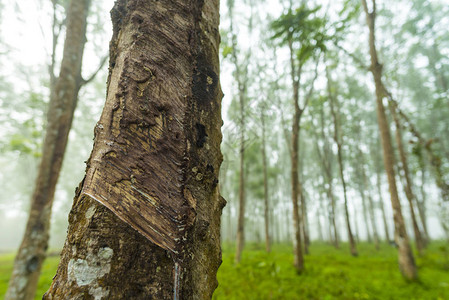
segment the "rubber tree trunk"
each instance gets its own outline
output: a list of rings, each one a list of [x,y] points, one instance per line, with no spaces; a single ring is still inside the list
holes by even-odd
[[[425,239],[427,245],[430,242],[430,238],[427,223],[426,202],[426,198],[427,198],[425,190],[426,174],[426,169],[424,161],[424,158],[422,157],[422,153],[420,153],[419,160],[419,162],[421,173],[420,194],[421,198],[419,201],[417,198],[417,205],[420,218],[423,228],[425,235]]]
[[[340,134],[339,122],[336,109],[336,100],[332,92],[331,86],[330,75],[327,67],[326,69],[327,85],[329,103],[330,101],[331,112],[334,125],[334,140],[337,146],[337,155],[339,167],[339,173],[343,188],[344,200],[345,217],[348,239],[350,246],[350,251],[352,256],[357,256],[358,254],[354,238],[351,227],[350,220],[348,204],[346,183],[344,175],[344,170],[342,154],[342,137]]]
[[[246,75],[247,69],[245,67],[242,71],[238,60],[236,48],[238,47],[237,38],[233,28],[233,6],[229,6],[229,13],[231,18],[230,29],[232,36],[232,43],[234,50],[231,56],[235,69],[234,75],[238,85],[238,93],[240,113],[240,143],[239,154],[240,158],[239,183],[239,205],[236,238],[236,243],[235,264],[239,263],[241,259],[241,255],[244,247],[245,239],[245,207],[246,203],[245,190],[245,134],[246,118],[245,105],[247,81],[241,76],[243,71]]]
[[[383,151],[384,164],[388,180],[392,206],[394,215],[395,233],[395,240],[398,246],[398,253],[399,267],[402,274],[407,280],[416,280],[418,276],[417,269],[412,251],[406,229],[396,184],[394,165],[395,165],[393,148],[391,138],[390,130],[384,107],[383,100],[386,95],[386,91],[382,79],[382,66],[379,62],[375,42],[375,31],[376,1],[372,0],[372,9],[370,13],[366,0],[361,0],[366,14],[367,23],[369,30],[369,43],[371,62],[370,70],[373,76],[376,90],[377,115]]]
[[[241,254],[243,250],[244,246],[245,238],[245,178],[245,131],[244,126],[245,122],[244,113],[244,103],[242,95],[240,98],[241,115],[240,142],[240,148],[239,152],[240,158],[239,166],[240,164],[239,181],[239,204],[238,219],[236,237],[236,246],[235,263],[239,263],[241,259]]]
[[[300,215],[301,222],[300,227],[301,225],[301,229],[303,244],[304,254],[309,254],[310,239],[308,219],[307,212],[307,200],[305,196],[304,189],[303,184],[302,186],[303,174],[304,160],[304,156],[301,156],[299,162],[299,166],[298,170],[299,174],[299,179],[298,183],[299,187],[299,193],[298,197],[300,202],[300,207],[301,217]],[[301,150],[301,145],[300,148]]]
[[[390,105],[390,110],[394,120],[396,128],[395,134],[396,142],[398,146],[399,155],[401,163],[400,166],[403,172],[402,176],[404,180],[404,189],[409,205],[410,211],[410,215],[414,232],[415,238],[416,247],[419,255],[422,255],[425,247],[424,240],[420,230],[415,212],[414,204],[416,200],[416,197],[413,191],[412,186],[408,165],[408,161],[406,151],[405,151],[402,139],[402,128],[397,114],[394,107]]]
[[[307,213],[307,201],[304,194],[303,189],[302,183],[300,181],[299,184],[299,189],[300,191],[298,196],[300,200],[301,222],[301,228],[302,236],[304,251],[305,254],[309,254],[310,239],[308,222]]]
[[[361,242],[360,241],[360,234],[358,220],[358,215],[356,206],[354,206],[353,209],[354,228],[354,236],[357,243]]]
[[[368,212],[366,200],[366,196],[363,190],[360,191],[361,194],[362,202],[363,216],[365,220],[365,227],[367,240],[370,244],[373,241],[371,233],[371,231],[368,220],[369,220],[368,216]]]
[[[339,247],[339,243],[338,230],[336,224],[336,210],[335,199],[333,194],[332,173],[332,164],[331,159],[332,159],[330,147],[325,134],[324,130],[325,126],[324,121],[324,111],[322,105],[320,108],[320,121],[321,125],[320,132],[321,137],[324,143],[323,152],[321,152],[321,148],[318,142],[318,134],[315,138],[315,142],[317,153],[319,157],[319,161],[321,162],[325,176],[325,180],[327,180],[327,187],[325,187],[326,194],[329,201],[329,239],[336,249],[340,248]]]
[[[371,195],[369,194],[368,193],[368,197],[370,216],[370,220],[372,225],[374,241],[375,246],[376,250],[379,250],[380,248],[379,237],[376,222],[374,206],[373,200]]]
[[[219,2],[215,0],[195,1],[160,1],[118,0],[112,10],[113,36],[110,46],[110,69],[105,107],[96,128],[94,147],[87,165],[86,174],[77,191],[69,218],[68,234],[58,269],[50,288],[42,299],[210,299],[217,285],[216,272],[221,262],[220,239],[220,215],[225,202],[219,195],[218,179],[222,156],[220,150],[222,120],[220,112],[222,94],[219,82]]]
[[[85,39],[87,17],[90,4],[89,0],[70,1],[67,17],[67,27],[62,60],[59,75],[50,94],[49,108],[47,114],[47,127],[42,152],[42,157],[35,183],[34,191],[31,200],[31,207],[24,235],[16,256],[13,269],[5,299],[22,299],[26,300],[34,298],[43,261],[45,259],[49,236],[51,213],[55,190],[62,164],[74,113],[82,80],[81,75],[81,69]]]
[[[294,59],[294,52],[292,42],[293,41],[289,40],[291,75],[293,90],[293,98],[294,114],[292,122],[292,129],[291,142],[292,146],[291,157],[291,180],[292,194],[291,194],[293,213],[293,230],[294,252],[294,265],[298,273],[302,272],[304,268],[304,261],[302,248],[301,231],[301,224],[298,201],[299,189],[299,177],[298,165],[299,145],[300,121],[302,112],[299,105],[299,79],[296,79],[296,69]]]
[[[269,213],[270,209],[268,195],[268,185],[267,162],[266,148],[265,123],[265,116],[263,111],[261,111],[262,133],[262,155],[263,169],[264,191],[264,223],[265,243],[265,247],[267,252],[271,252],[271,242],[269,228],[270,224],[269,219]]]

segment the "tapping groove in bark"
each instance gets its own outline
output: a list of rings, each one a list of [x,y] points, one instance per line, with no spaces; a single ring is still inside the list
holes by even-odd
[[[401,165],[400,166],[403,172],[402,176],[404,181],[404,189],[407,199],[409,203],[410,212],[415,238],[416,247],[419,255],[422,255],[425,247],[423,238],[421,234],[421,231],[417,222],[417,218],[415,213],[414,202],[416,201],[416,197],[412,189],[412,183],[410,177],[410,173],[408,168],[408,164],[407,155],[405,151],[402,139],[402,126],[399,120],[398,116],[394,108],[390,103],[389,107],[396,127],[395,135],[396,141],[398,148]]]
[[[336,100],[332,92],[331,85],[331,80],[329,72],[328,67],[326,67],[327,87],[328,95],[334,126],[334,134],[333,138],[337,146],[337,155],[339,167],[339,172],[342,183],[344,195],[345,218],[351,255],[354,256],[358,256],[356,245],[353,235],[351,227],[349,214],[347,194],[346,183],[343,170],[344,170],[342,155],[342,140],[343,138],[340,132],[340,125],[338,120],[337,113],[335,106],[336,104]]]
[[[220,112],[222,95],[219,80],[218,45],[219,4],[217,0],[193,1],[155,1],[121,0],[116,2],[111,14],[114,28],[110,48],[110,64],[106,102],[102,115],[96,126],[94,147],[87,163],[86,176],[78,188],[70,215],[68,234],[56,276],[44,299],[210,299],[217,285],[216,272],[221,262],[220,239],[220,215],[225,202],[219,195],[218,176],[222,158],[220,150],[222,121]]]
[[[55,190],[61,168],[80,88],[82,80],[81,71],[87,21],[86,21],[90,4],[90,0],[78,0],[70,2],[67,18],[67,26],[63,57],[61,64],[59,77],[55,78],[51,71],[51,89],[49,107],[47,114],[47,125],[42,152],[42,157],[31,202],[30,212],[23,239],[15,259],[14,267],[5,299],[23,300],[33,299],[35,294],[42,264],[45,258],[48,245],[51,213]],[[52,55],[52,65],[54,65],[54,59]]]
[[[389,126],[384,107],[383,100],[386,95],[385,91],[385,87],[382,81],[382,66],[379,62],[375,42],[375,29],[376,7],[376,1],[372,0],[372,9],[370,11],[366,0],[362,0],[362,4],[366,15],[366,20],[369,31],[369,45],[371,61],[371,65],[370,70],[373,76],[375,85],[376,92],[377,114],[382,143],[384,164],[388,179],[389,187],[391,198],[391,202],[393,209],[395,229],[395,240],[398,246],[399,268],[404,277],[409,280],[416,280],[418,276],[417,270],[406,229],[397,190],[394,167],[394,154]]]

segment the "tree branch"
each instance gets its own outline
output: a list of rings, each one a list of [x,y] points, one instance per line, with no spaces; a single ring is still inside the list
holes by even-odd
[[[101,60],[99,66],[98,66],[96,71],[87,79],[83,79],[83,77],[81,81],[81,86],[85,85],[91,82],[96,76],[100,70],[101,70],[108,59],[109,57],[109,55],[105,55]]]

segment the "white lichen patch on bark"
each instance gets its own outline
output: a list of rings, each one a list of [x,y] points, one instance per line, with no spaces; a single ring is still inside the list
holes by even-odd
[[[98,279],[109,273],[111,269],[111,259],[113,255],[113,250],[107,246],[99,250],[97,254],[89,253],[85,259],[71,259],[68,264],[67,271],[69,283],[75,281],[79,287],[89,285],[89,294],[93,296],[95,300],[103,299],[109,295],[109,291],[99,286]]]
[[[95,206],[91,206],[86,212],[85,215],[86,219],[88,219],[89,220],[94,214],[96,210]]]
[[[94,297],[94,300],[108,299],[106,298],[109,294],[109,291],[100,287],[96,284],[96,285],[89,288],[89,294]]]

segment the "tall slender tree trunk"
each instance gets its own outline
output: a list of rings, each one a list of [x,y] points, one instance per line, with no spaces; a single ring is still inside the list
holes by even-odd
[[[380,175],[380,171],[376,166],[376,182],[377,190],[379,197],[379,203],[382,214],[383,223],[384,225],[385,237],[387,244],[389,244],[391,240],[390,238],[388,222],[387,221],[386,213],[384,205],[384,201],[382,195],[381,179]]]
[[[265,116],[263,111],[261,112],[262,132],[262,157],[263,167],[264,189],[264,223],[265,243],[266,251],[269,252],[271,251],[271,242],[269,230],[270,223],[269,220],[269,213],[270,209],[268,195],[268,184],[267,163],[266,148],[265,125]]]
[[[366,171],[364,167],[366,164],[364,155],[360,148],[358,146],[357,153],[358,151],[359,163],[360,161],[359,166],[362,179],[362,190],[361,192],[365,195],[364,191],[367,191],[368,204],[369,208],[370,221],[373,233],[375,247],[378,251],[380,246],[379,243],[379,237],[376,222],[374,206],[373,199],[370,192],[370,186],[369,180],[366,174]],[[368,223],[368,219],[366,219],[366,223]],[[362,200],[365,201],[365,199]]]
[[[350,251],[352,256],[357,256],[358,254],[350,223],[347,195],[346,187],[346,183],[344,178],[343,169],[343,165],[341,151],[341,145],[338,145],[338,158],[340,170],[340,176],[342,181],[344,194],[344,198],[345,216],[346,224],[350,246]]]
[[[55,190],[61,168],[79,92],[82,82],[81,69],[85,39],[87,17],[90,4],[90,0],[72,0],[68,9],[66,37],[59,76],[54,83],[50,96],[50,101],[47,116],[48,122],[42,151],[43,155],[41,161],[31,202],[31,208],[24,235],[15,259],[14,266],[5,299],[22,299],[26,300],[34,298],[42,265],[45,258],[48,245],[51,213]]]
[[[245,111],[246,85],[246,80],[241,78],[241,70],[236,51],[237,47],[237,38],[233,26],[233,8],[232,4],[229,8],[231,19],[230,29],[232,36],[232,43],[234,50],[232,53],[232,59],[235,69],[235,76],[238,86],[238,93],[240,112],[240,146],[239,153],[240,157],[239,189],[239,206],[236,237],[236,244],[235,263],[239,263],[241,259],[241,255],[244,247],[245,239],[245,207],[246,203],[245,194],[245,128],[246,124]]]
[[[299,133],[300,129],[299,125],[302,112],[299,105],[299,79],[296,79],[296,70],[294,62],[294,53],[292,43],[291,39],[289,42],[291,73],[291,77],[293,88],[293,100],[294,112],[292,128],[292,137],[291,141],[292,145],[291,160],[291,171],[292,201],[293,206],[294,250],[294,265],[298,273],[301,273],[304,268],[304,262],[302,250],[301,230],[300,226],[301,222],[300,218],[298,201],[299,187],[298,157],[299,151]]]
[[[299,196],[301,207],[300,205],[301,213],[301,227],[303,239],[304,251],[305,254],[309,254],[310,239],[309,228],[307,213],[307,200],[305,196],[303,184],[302,185],[303,179],[304,157],[305,156],[301,156],[300,158],[299,165],[299,193],[298,198]]]
[[[322,204],[321,194],[320,197],[320,201],[319,199],[320,205],[316,212],[316,217],[318,233],[318,239],[321,243],[322,242],[324,241],[323,226],[321,220],[321,215],[322,207],[321,202]]]
[[[328,196],[331,203],[331,212],[330,221],[332,226],[333,232],[333,242],[335,249],[339,249],[340,246],[339,243],[338,228],[336,222],[336,209],[335,198],[333,194],[332,185],[333,184],[328,184],[330,185],[328,189]]]
[[[412,189],[412,183],[410,177],[410,173],[408,168],[408,164],[407,155],[404,148],[402,138],[402,128],[398,116],[394,107],[390,103],[390,110],[394,120],[396,128],[395,137],[399,152],[399,155],[401,163],[400,165],[403,172],[404,185],[404,189],[409,205],[410,211],[410,215],[414,232],[415,238],[416,247],[419,255],[422,255],[425,247],[424,241],[418,224],[417,219],[415,212],[414,203],[416,201],[416,197]]]
[[[352,256],[357,256],[358,254],[355,241],[352,232],[349,213],[348,204],[346,182],[344,176],[344,170],[342,154],[342,136],[340,136],[339,124],[338,119],[337,112],[335,107],[336,101],[332,92],[330,79],[330,75],[327,67],[326,66],[327,87],[331,110],[334,126],[334,140],[337,146],[337,155],[339,167],[339,173],[343,188],[344,198],[345,217],[346,225],[350,247],[350,251]]]
[[[421,172],[420,195],[421,199],[420,200],[416,199],[419,214],[425,235],[426,244],[430,242],[430,238],[427,224],[426,209],[426,194],[425,190],[426,174],[426,169],[425,164],[423,160],[422,154],[420,154],[419,161],[420,168]]]
[[[371,195],[368,193],[368,197],[370,216],[370,220],[372,225],[373,233],[375,247],[378,251],[380,247],[379,241],[379,237],[376,222],[374,206],[373,200]]]
[[[160,1],[118,0],[112,11],[114,29],[110,49],[110,70],[105,107],[96,128],[94,147],[87,165],[86,174],[77,191],[69,218],[68,234],[57,273],[44,299],[210,299],[217,285],[216,272],[221,262],[220,245],[220,215],[225,202],[219,195],[218,179],[222,156],[220,150],[221,134],[220,129],[222,122],[220,112],[222,94],[220,89],[218,51],[219,47],[219,1],[209,0],[187,3],[180,1]]]
[[[376,7],[376,1],[372,0],[372,8],[370,12],[366,0],[361,0],[366,14],[367,23],[369,30],[369,44],[371,60],[371,65],[370,70],[373,75],[376,91],[377,113],[379,127],[381,135],[384,163],[388,179],[392,205],[394,214],[395,232],[395,240],[398,246],[398,254],[400,270],[405,278],[411,280],[416,280],[418,276],[417,269],[407,233],[398,194],[395,177],[394,164],[394,154],[391,140],[391,136],[383,102],[383,98],[387,95],[382,80],[382,66],[379,62],[375,42],[375,29]]]
[[[299,195],[301,206],[300,205],[301,215],[301,228],[304,244],[303,242],[304,248],[304,252],[305,254],[309,254],[310,239],[309,234],[308,224],[307,213],[307,202],[303,191],[303,187],[300,181],[300,185],[299,188],[300,190]]]
[[[365,227],[367,239],[368,242],[371,243],[373,241],[371,233],[371,231],[368,220],[369,220],[368,215],[368,211],[366,201],[366,196],[364,191],[363,188],[360,192],[362,200],[363,218],[364,216],[365,222]]]
[[[240,98],[241,122],[240,125],[240,148],[239,152],[240,158],[239,188],[239,203],[238,220],[236,238],[236,246],[235,263],[239,263],[241,259],[241,254],[243,250],[245,238],[244,234],[245,216],[245,169],[244,165],[245,161],[245,132],[244,125],[245,127],[244,108],[244,102],[243,95],[241,95]]]
[[[339,244],[338,231],[336,223],[336,208],[335,199],[333,194],[332,173],[331,150],[330,152],[329,142],[328,144],[324,130],[325,126],[324,121],[324,111],[321,106],[320,113],[320,121],[321,125],[320,132],[321,137],[324,143],[324,149],[322,153],[318,144],[318,135],[316,135],[315,140],[316,149],[325,175],[325,180],[327,180],[327,186],[325,189],[326,194],[329,201],[329,205],[330,209],[329,214],[329,239],[336,249],[339,249]]]
[[[360,241],[360,234],[359,230],[358,217],[357,210],[356,206],[353,207],[353,211],[354,227],[355,235],[354,237],[357,243],[361,242]]]

